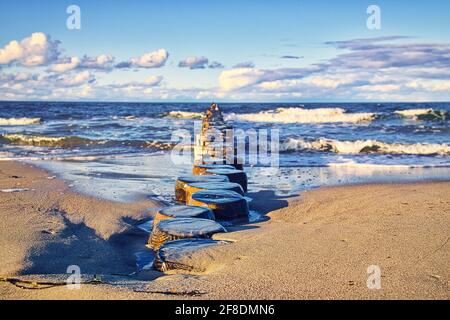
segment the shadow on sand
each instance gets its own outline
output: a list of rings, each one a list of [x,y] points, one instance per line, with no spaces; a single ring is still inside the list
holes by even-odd
[[[42,236],[47,237],[45,246],[41,247],[37,245],[29,254],[27,258],[31,265],[20,273],[24,275],[42,274],[66,274],[68,266],[75,265],[79,267],[83,275],[114,275],[123,276],[130,275],[136,272],[136,253],[148,250],[145,245],[148,239],[149,233],[135,227],[143,221],[137,221],[127,218],[126,222],[134,226],[124,232],[112,236],[106,240],[96,235],[95,231],[84,224],[74,224],[64,217],[65,227],[58,235],[46,234]],[[288,206],[287,197],[278,196],[272,191],[260,191],[246,194],[251,198],[250,209],[259,213],[258,221],[238,224],[227,227],[229,232],[259,228],[256,223],[269,220],[266,215],[270,212]],[[165,274],[157,271],[152,272],[146,271],[131,278],[145,280],[152,280]],[[144,273],[144,279],[141,278]]]
[[[286,200],[290,198],[297,197],[295,195],[287,196],[280,196],[276,195],[274,191],[270,190],[262,190],[257,192],[251,193],[247,193],[247,196],[253,199],[250,205],[251,210],[255,210],[262,216],[268,219],[266,216],[268,213],[288,206],[288,201]]]
[[[251,198],[252,200],[249,205],[251,211],[255,212],[257,213],[251,213],[250,221],[241,222],[237,222],[230,226],[225,226],[229,233],[230,232],[249,230],[259,228],[257,224],[271,219],[267,215],[268,213],[288,206],[288,202],[287,199],[296,196],[280,196],[276,195],[274,191],[268,190],[262,190],[257,192],[253,192],[246,193],[246,197]]]
[[[112,236],[106,240],[96,235],[94,230],[86,226],[84,223],[78,224],[71,223],[68,219],[64,218],[66,227],[58,234],[53,235],[47,234],[43,235],[48,238],[45,247],[37,246],[31,250],[27,258],[30,263],[30,267],[22,270],[21,275],[44,274],[66,274],[68,266],[75,265],[79,267],[82,275],[113,275],[124,276],[132,274],[136,271],[136,252],[146,249],[145,245],[147,242],[148,234],[140,229],[133,227],[126,231]],[[155,271],[156,272],[151,274],[147,280],[151,280],[163,274]]]

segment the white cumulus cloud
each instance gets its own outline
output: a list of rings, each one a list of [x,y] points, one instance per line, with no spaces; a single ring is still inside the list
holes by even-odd
[[[223,71],[219,77],[220,88],[226,91],[235,90],[262,83],[272,81],[294,79],[300,79],[321,69],[318,67],[314,66],[309,68],[300,68],[268,69],[262,69],[246,67],[247,68],[237,68]]]
[[[193,69],[203,69],[207,66],[209,62],[208,58],[207,58],[203,56],[198,57],[196,56],[190,56],[179,62],[178,66],[181,67]]]
[[[73,75],[63,75],[57,78],[57,82],[59,82],[59,85],[65,87],[73,87],[78,86],[95,81],[95,79],[94,75],[90,72],[86,70],[71,76]]]
[[[76,69],[79,65],[80,65],[81,61],[78,57],[71,57],[70,59],[53,64],[48,70],[60,73],[61,73]]]
[[[103,54],[96,57],[90,57],[84,56],[80,64],[80,68],[107,70],[113,68],[114,63],[115,59],[112,55]]]
[[[16,40],[10,41],[7,45],[0,49],[0,65],[8,65],[14,63],[28,67],[46,65],[56,60],[60,53],[58,46],[60,41],[54,41],[47,35],[41,32],[31,33],[31,36],[30,36],[21,40],[20,42]]]
[[[150,76],[144,81],[145,85],[150,86],[156,86],[160,84],[163,79],[163,77],[161,76]]]
[[[114,68],[115,56],[103,54],[96,57],[91,57],[85,56],[81,59],[75,56],[70,58],[64,58],[50,66],[49,71],[57,72],[58,73],[62,73],[77,69],[88,69],[105,71],[109,71]]]
[[[139,57],[131,58],[129,62],[124,62],[120,63],[118,67],[131,67],[154,68],[158,68],[164,66],[169,56],[168,50],[162,48],[155,51],[147,53]]]
[[[233,90],[241,88],[258,83],[264,77],[266,73],[264,70],[253,68],[235,68],[237,69],[226,70],[221,73],[219,77],[219,83],[221,88],[226,91]]]

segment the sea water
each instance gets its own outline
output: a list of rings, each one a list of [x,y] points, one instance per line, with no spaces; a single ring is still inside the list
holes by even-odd
[[[254,163],[246,168],[249,179],[249,194],[269,190],[280,196],[294,195],[303,190],[324,186],[357,183],[386,182],[406,182],[432,180],[445,180],[450,178],[450,103],[347,103],[301,104],[228,103],[220,105],[228,124],[240,129],[278,129],[280,138],[279,168]],[[174,163],[170,151],[177,142],[172,140],[172,134],[178,129],[194,131],[194,121],[199,121],[201,114],[209,105],[204,103],[123,103],[101,102],[0,102],[0,160],[18,160],[30,162],[42,167],[67,180],[74,189],[103,198],[118,201],[132,201],[146,196],[172,203],[174,184],[177,176],[191,174],[192,163]]]

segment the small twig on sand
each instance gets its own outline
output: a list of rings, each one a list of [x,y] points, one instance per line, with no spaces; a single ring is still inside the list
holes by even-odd
[[[140,293],[159,294],[167,295],[186,296],[200,296],[206,294],[206,292],[201,292],[197,290],[189,291],[179,291],[181,292],[173,291],[156,291],[138,290],[132,290],[135,292]]]
[[[17,287],[22,289],[37,290],[46,289],[54,287],[67,285],[67,282],[63,281],[64,282],[59,282],[37,281],[27,280],[16,278],[0,277],[0,282],[4,282],[9,283]],[[100,284],[106,284],[110,285],[112,284],[101,282],[103,281],[96,279],[80,283],[83,284],[93,284],[91,285]]]
[[[49,288],[59,286],[66,285],[66,282],[45,282],[32,281],[15,278],[2,278],[4,277],[0,278],[0,282],[6,282],[11,284],[19,288],[24,289],[36,290]]]
[[[441,245],[431,252],[423,257],[424,258],[419,259],[418,262],[420,262],[435,254],[436,252],[440,250],[447,245],[448,242],[449,244],[450,239],[450,235]]]
[[[67,282],[63,281],[56,282],[48,281],[39,281],[27,280],[18,278],[4,277],[0,277],[0,282],[5,282],[13,285],[21,289],[38,290],[46,289],[61,286],[67,285]],[[187,291],[156,291],[136,290],[132,291],[138,293],[161,294],[165,295],[186,296],[200,296],[206,294],[206,292],[201,292],[197,290]],[[104,282],[96,277],[94,279],[80,283],[82,284],[99,285],[99,284],[110,285],[118,285],[112,283]]]

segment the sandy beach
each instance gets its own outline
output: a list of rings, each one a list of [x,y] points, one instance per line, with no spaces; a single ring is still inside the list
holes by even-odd
[[[74,192],[65,182],[40,169],[15,162],[2,161],[0,165],[0,190],[23,189],[19,192],[0,192],[0,275],[2,279],[13,278],[60,282],[67,278],[66,270],[69,265],[79,265],[85,282],[95,276],[102,282],[81,285],[81,289],[71,291],[65,286],[57,286],[39,290],[21,289],[7,281],[0,282],[0,299],[172,299],[191,298],[214,299],[450,299],[450,182],[431,182],[408,184],[361,185],[326,188],[301,193],[299,197],[280,198],[267,191],[248,195],[253,198],[252,207],[265,215],[267,221],[230,228],[227,234],[218,234],[213,238],[228,240],[232,243],[215,247],[191,257],[197,271],[188,274],[147,271],[135,275],[135,251],[144,250],[148,235],[136,227],[137,223],[152,216],[152,209],[161,205],[146,199],[128,204],[97,199]],[[381,270],[381,289],[367,289],[367,267],[377,265]]]

